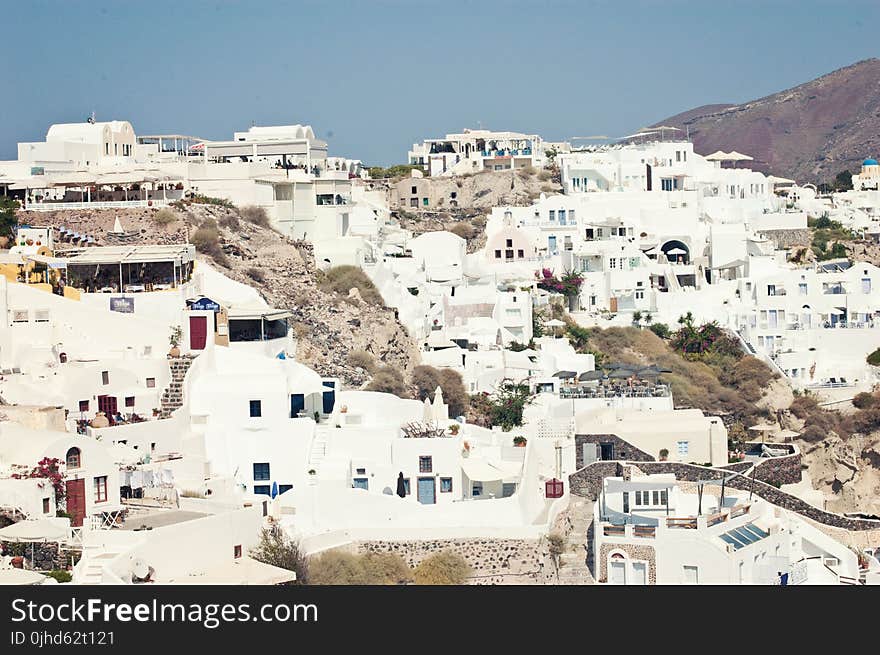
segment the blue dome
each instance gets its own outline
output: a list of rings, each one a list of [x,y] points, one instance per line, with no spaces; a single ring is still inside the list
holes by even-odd
[[[877,160],[870,158],[865,160],[864,159],[863,166],[875,166],[880,165]]]

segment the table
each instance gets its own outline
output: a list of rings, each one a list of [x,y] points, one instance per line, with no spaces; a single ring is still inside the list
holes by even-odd
[[[146,287],[142,284],[129,284],[124,286],[124,290],[126,293],[137,292],[144,292]]]
[[[114,293],[115,289],[113,287],[105,286],[107,287],[103,287],[99,290],[100,292],[101,293]]]

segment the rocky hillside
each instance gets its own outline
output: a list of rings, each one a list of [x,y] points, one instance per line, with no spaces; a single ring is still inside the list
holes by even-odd
[[[187,205],[173,210],[97,210],[42,213],[19,212],[19,221],[42,225],[64,226],[95,237],[101,246],[119,243],[119,239],[110,234],[117,215],[126,231],[136,232],[126,243],[182,243],[201,226],[207,225],[207,233],[216,232],[216,249],[208,246],[197,256],[223,272],[228,277],[257,288],[270,305],[294,310],[294,329],[298,339],[298,359],[314,368],[323,376],[340,377],[347,386],[360,386],[370,377],[365,370],[347,364],[349,352],[361,350],[371,353],[376,361],[408,372],[418,361],[418,352],[402,325],[396,319],[392,309],[368,305],[357,298],[325,292],[318,287],[316,270],[310,244],[289,240],[270,229],[247,220],[247,212],[214,205]]]
[[[796,179],[801,182],[820,182],[829,180],[842,170],[859,171],[861,163],[866,157],[880,156],[880,59],[868,59],[838,70],[796,87],[759,99],[737,105],[723,104],[706,105],[662,120],[656,125],[670,125],[688,130],[697,152],[707,154],[718,150],[743,152],[756,158],[748,164],[753,168]]]

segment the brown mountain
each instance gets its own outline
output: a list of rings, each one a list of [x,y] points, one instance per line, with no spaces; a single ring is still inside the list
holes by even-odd
[[[880,156],[880,59],[873,58],[856,63],[790,89],[756,100],[737,105],[723,104],[705,105],[663,120],[656,125],[672,125],[688,131],[697,153],[708,154],[717,150],[735,150],[753,156],[752,168],[796,179],[800,182],[826,182],[845,169],[858,173],[864,158]]]

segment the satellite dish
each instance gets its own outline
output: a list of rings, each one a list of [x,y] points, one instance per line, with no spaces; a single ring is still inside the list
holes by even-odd
[[[150,568],[146,562],[142,559],[139,558],[134,560],[131,570],[133,576],[139,579],[143,579],[147,578],[150,574]]]

